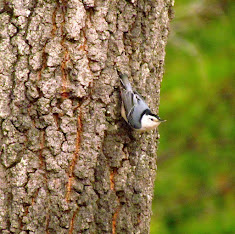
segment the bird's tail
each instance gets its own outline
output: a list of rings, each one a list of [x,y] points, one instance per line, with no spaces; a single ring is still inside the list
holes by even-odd
[[[120,78],[120,80],[125,89],[129,91],[130,90],[132,90],[132,87],[130,83],[127,75],[126,74],[122,74],[121,72],[117,70],[118,74]]]

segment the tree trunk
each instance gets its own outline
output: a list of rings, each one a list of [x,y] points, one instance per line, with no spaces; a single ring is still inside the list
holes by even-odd
[[[141,134],[132,132],[120,115],[120,103],[119,80],[115,67],[128,74],[133,84],[144,97],[154,111],[158,111],[160,84],[163,73],[163,67],[171,8],[172,4],[171,0],[108,1],[96,0],[61,0],[55,1],[37,0],[1,0],[0,5],[0,153],[1,160],[0,169],[0,233],[148,233],[151,213],[151,205],[156,167],[157,131]]]

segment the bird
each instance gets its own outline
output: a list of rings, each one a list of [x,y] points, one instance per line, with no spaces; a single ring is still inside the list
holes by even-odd
[[[122,73],[118,70],[117,71],[122,85],[121,92],[122,105],[121,108],[121,115],[130,126],[133,129],[139,131],[147,131],[152,130],[159,126],[160,124],[161,123],[166,121],[167,120],[163,120],[157,115],[152,113],[150,109],[146,103],[143,98],[139,93],[132,89],[132,87],[130,83],[127,75]]]

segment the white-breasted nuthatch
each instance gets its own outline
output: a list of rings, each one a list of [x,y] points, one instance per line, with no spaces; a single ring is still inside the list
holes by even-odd
[[[161,122],[165,122],[167,120],[161,120],[159,116],[152,113],[148,106],[143,99],[137,92],[133,90],[131,85],[126,74],[123,74],[119,71],[117,71],[120,77],[121,82],[123,86],[121,90],[122,106],[121,110],[121,114],[122,116],[131,127],[136,130],[143,131],[151,130],[157,127]]]

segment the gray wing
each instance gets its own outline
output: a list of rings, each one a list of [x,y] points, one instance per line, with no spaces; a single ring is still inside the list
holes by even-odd
[[[132,91],[123,90],[122,93],[122,98],[124,106],[124,107],[128,121],[128,122],[132,127],[137,129],[140,128],[141,128],[140,118],[142,113],[147,109],[149,109],[148,105],[145,102],[141,96],[136,92],[131,90]]]

